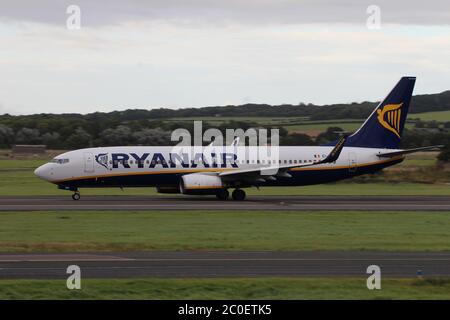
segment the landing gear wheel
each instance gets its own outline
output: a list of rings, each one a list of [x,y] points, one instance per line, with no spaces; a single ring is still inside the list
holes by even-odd
[[[237,201],[241,201],[245,199],[246,195],[245,191],[241,189],[236,189],[232,192],[232,196],[233,200]]]
[[[73,194],[72,195],[72,199],[77,201],[78,200],[79,200],[81,196],[80,197],[80,193],[76,192]]]
[[[227,189],[223,189],[219,191],[216,195],[216,197],[220,200],[227,200],[229,197],[229,191]]]

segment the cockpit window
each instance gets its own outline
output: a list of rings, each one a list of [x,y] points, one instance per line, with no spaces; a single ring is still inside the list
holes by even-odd
[[[69,162],[69,159],[53,158],[55,159],[53,159],[49,162],[54,163],[61,164],[65,164]]]

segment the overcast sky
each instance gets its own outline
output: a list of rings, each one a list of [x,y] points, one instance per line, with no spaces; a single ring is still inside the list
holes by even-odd
[[[309,102],[320,104],[382,99],[402,75],[418,76],[415,93],[435,93],[450,89],[450,0],[425,1],[303,0],[188,0],[108,1],[76,0],[0,1],[0,113],[23,114],[46,112],[59,113],[122,110],[130,108],[197,107],[212,105],[241,104],[250,102],[275,104]],[[81,10],[81,29],[72,31],[67,28],[67,6],[78,5]],[[377,5],[381,10],[381,29],[369,29],[366,24],[370,14],[366,12],[369,5]]]

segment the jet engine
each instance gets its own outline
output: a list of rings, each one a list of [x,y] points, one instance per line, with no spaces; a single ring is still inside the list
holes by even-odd
[[[221,178],[214,174],[195,173],[189,174],[181,176],[180,187],[180,192],[184,194],[199,195],[213,195],[218,193],[224,186]]]

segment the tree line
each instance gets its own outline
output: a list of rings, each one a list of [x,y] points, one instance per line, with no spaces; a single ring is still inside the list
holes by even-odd
[[[80,114],[41,114],[14,116],[6,114],[0,116],[0,148],[8,148],[15,144],[44,144],[53,149],[74,149],[88,147],[122,145],[171,145],[176,144],[170,140],[171,132],[178,128],[186,128],[193,133],[193,121],[179,120],[188,117],[215,117],[219,120],[223,117],[249,117],[253,116],[264,117],[304,117],[311,120],[348,119],[362,119],[367,117],[377,103],[374,102],[361,102],[363,103],[340,104],[320,106],[309,104],[271,106],[262,104],[248,104],[240,106],[231,106],[177,109],[163,109],[141,110],[137,109],[104,113],[97,112],[84,115]],[[409,119],[414,118],[414,112],[450,110],[450,91],[446,91],[439,94],[421,95],[414,96],[411,105]],[[434,144],[450,145],[449,133],[443,132],[433,132],[414,130],[406,130],[402,144],[404,148],[424,146]],[[340,128],[332,127],[322,133],[315,139],[300,133],[288,134],[286,129],[280,127],[280,145],[310,145],[325,144],[338,138],[336,133]],[[251,121],[231,120],[212,124],[208,121],[204,122],[204,130],[214,126],[223,132],[228,128],[240,128],[244,129],[264,127],[270,129],[270,126],[259,124]],[[439,127],[440,123],[435,121],[416,121],[416,127],[435,129]],[[450,123],[445,123],[443,127],[450,128]]]
[[[158,122],[157,126],[142,126],[121,124],[115,127],[103,129],[96,136],[82,127],[77,127],[69,134],[65,136],[58,131],[50,131],[43,133],[37,128],[21,128],[15,132],[12,128],[0,123],[0,147],[8,148],[13,144],[44,144],[51,149],[74,149],[99,146],[144,145],[160,146],[177,144],[171,140],[171,131],[178,128],[186,128],[193,136],[193,122],[171,122]],[[412,148],[433,145],[446,145],[440,156],[440,161],[450,161],[450,133],[444,132],[417,131],[416,129],[405,129],[401,144],[403,148]],[[344,130],[339,127],[330,127],[315,138],[302,133],[290,133],[284,128],[279,128],[280,144],[285,146],[306,145],[322,145],[337,140]],[[245,130],[252,128],[262,128],[258,124],[250,122],[231,121],[219,124],[214,127],[220,130],[225,138],[227,128],[241,128]],[[206,122],[203,126],[203,130],[212,129],[213,125]],[[273,129],[265,125],[265,129]]]

